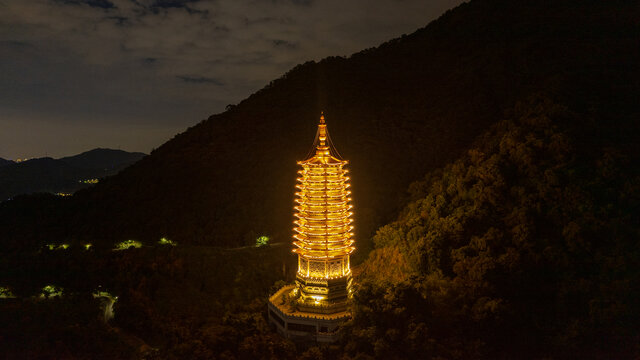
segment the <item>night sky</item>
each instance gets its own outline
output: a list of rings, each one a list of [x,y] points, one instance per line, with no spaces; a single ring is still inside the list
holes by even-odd
[[[0,157],[10,159],[47,156],[57,157],[74,154],[97,147],[120,148],[124,150],[148,152],[181,131],[214,113],[222,112],[227,104],[235,104],[280,76],[297,64],[330,56],[346,56],[423,27],[445,11],[459,4],[461,0],[356,0],[352,1],[276,0],[241,1],[237,0],[202,1],[139,0],[0,0]]]

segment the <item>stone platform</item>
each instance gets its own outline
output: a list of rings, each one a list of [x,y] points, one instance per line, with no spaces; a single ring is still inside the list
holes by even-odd
[[[340,335],[340,325],[351,317],[351,313],[347,310],[329,314],[323,313],[316,313],[300,311],[292,308],[284,301],[283,297],[294,289],[296,285],[289,285],[282,288],[269,298],[268,311],[269,323],[283,336],[292,340],[313,341],[323,343],[330,343],[336,341]]]

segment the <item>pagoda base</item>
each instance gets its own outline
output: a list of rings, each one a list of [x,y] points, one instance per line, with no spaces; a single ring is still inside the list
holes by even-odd
[[[297,273],[296,282],[296,288],[300,295],[300,298],[297,305],[298,310],[305,312],[329,314],[346,311],[352,280],[350,272],[347,276],[335,279],[322,279],[306,278]]]
[[[293,308],[285,301],[284,296],[291,293],[296,286],[294,285],[289,285],[282,288],[269,298],[268,309],[269,324],[276,329],[278,333],[287,338],[297,341],[306,341],[324,343],[330,343],[334,342],[340,338],[340,325],[350,318],[351,314],[346,307],[341,311],[329,314],[303,311],[308,309],[297,310]]]

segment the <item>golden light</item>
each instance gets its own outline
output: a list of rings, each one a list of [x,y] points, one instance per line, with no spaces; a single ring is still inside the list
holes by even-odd
[[[350,317],[349,303],[353,293],[350,263],[350,254],[354,251],[353,216],[350,194],[348,171],[345,167],[349,162],[341,159],[330,138],[324,116],[321,116],[312,150],[306,159],[298,162],[301,168],[298,173],[295,195],[295,224],[293,237],[294,251],[298,257],[298,270],[296,276],[295,285],[286,285],[269,297],[268,314],[270,324],[287,338],[303,337],[306,341],[311,338],[319,342],[334,342],[340,337],[339,327]]]
[[[296,247],[293,251],[298,254],[298,285],[302,294],[302,300],[307,299],[316,303],[327,300],[327,296],[311,295],[320,292],[329,292],[328,286],[317,282],[317,280],[343,280],[346,295],[350,290],[350,255],[354,250],[352,208],[349,187],[348,170],[344,168],[349,162],[340,158],[331,141],[323,115],[321,116],[314,144],[315,150],[310,157],[297,163],[303,168],[298,171],[295,213],[294,242]],[[314,285],[309,285],[315,281]]]

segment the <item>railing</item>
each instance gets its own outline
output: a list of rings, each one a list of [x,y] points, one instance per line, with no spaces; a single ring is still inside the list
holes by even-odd
[[[283,318],[310,319],[332,320],[347,319],[352,316],[346,310],[346,303],[340,303],[328,306],[314,306],[313,309],[315,311],[319,309],[334,310],[339,306],[344,306],[345,311],[332,314],[314,313],[293,310],[293,312],[288,312],[290,310],[288,304],[281,304],[282,297],[286,291],[291,291],[296,285],[289,285],[282,288],[269,298],[269,302],[273,307]]]

